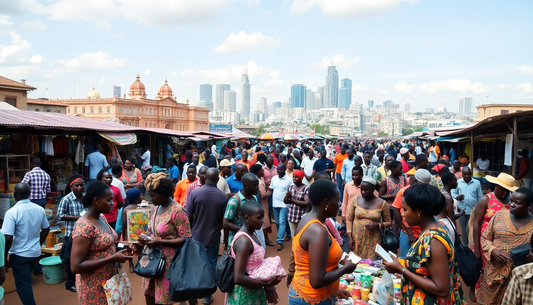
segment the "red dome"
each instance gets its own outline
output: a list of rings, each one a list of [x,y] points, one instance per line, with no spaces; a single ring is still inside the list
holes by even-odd
[[[140,91],[144,92],[145,90],[145,86],[140,80],[140,76],[137,74],[135,82],[130,86],[130,91],[138,92]]]
[[[160,88],[158,95],[162,97],[162,98],[171,97],[173,92],[169,85],[168,84],[167,80],[165,80],[165,84]]]

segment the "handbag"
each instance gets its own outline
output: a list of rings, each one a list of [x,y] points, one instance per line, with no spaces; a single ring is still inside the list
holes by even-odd
[[[204,245],[194,238],[185,238],[185,242],[183,246],[179,248],[173,258],[167,274],[167,278],[170,283],[169,285],[170,299],[175,302],[183,302],[189,300],[197,299],[211,295],[216,292],[217,288],[215,277],[215,272]]]
[[[469,287],[475,286],[478,281],[481,274],[482,264],[477,258],[473,251],[466,245],[465,245],[460,241],[458,233],[454,225],[455,237],[454,245],[455,249],[455,257],[457,262],[460,275],[466,285]]]
[[[516,266],[520,266],[521,265],[529,263],[526,259],[527,254],[531,251],[531,246],[528,242],[528,244],[521,245],[514,248],[510,251],[510,254],[511,258]]]
[[[146,245],[143,250],[135,267],[134,272],[140,276],[147,278],[156,278],[161,277],[163,273],[166,260],[165,256],[159,248],[152,248]],[[152,232],[154,232],[153,228],[154,226],[155,216],[154,217],[154,221],[152,221]],[[155,215],[157,214],[157,209],[154,214]]]
[[[72,244],[72,236],[65,237],[66,241],[63,244],[61,248],[59,256],[62,262],[65,263],[69,263],[70,261],[71,252]]]
[[[107,300],[107,304],[112,305],[123,305],[127,304],[132,301],[132,288],[129,279],[124,271],[118,273],[102,284],[104,290],[106,295]]]
[[[395,230],[389,229],[385,229],[387,230],[380,229],[381,233],[381,245],[386,251],[397,252],[397,251],[399,247],[399,238],[394,231]]]
[[[217,287],[222,291],[220,292],[229,293],[233,291],[235,285],[234,280],[234,259],[231,255],[231,247],[224,251],[221,257],[218,261],[216,267],[216,281]]]

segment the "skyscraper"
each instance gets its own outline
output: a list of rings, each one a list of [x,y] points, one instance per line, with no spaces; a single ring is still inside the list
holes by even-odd
[[[323,107],[328,108],[338,108],[338,90],[339,86],[338,82],[339,78],[338,73],[335,66],[329,66],[327,75],[326,79],[325,98]]]
[[[316,104],[315,101],[315,92],[312,91],[314,90],[308,89],[306,91],[306,109],[309,110],[313,110],[318,109]]]
[[[241,111],[244,117],[248,118],[250,114],[250,85],[248,75],[246,70],[245,72],[241,78]]]
[[[324,86],[320,86],[319,88],[318,86],[317,92],[315,96],[315,109],[320,109],[326,107],[324,106],[325,96],[325,88]]]
[[[276,108],[281,108],[281,101],[277,101],[273,103],[273,107]]]
[[[341,84],[341,86],[339,90],[339,103],[338,107],[344,109],[348,110],[351,104],[352,100],[352,80],[348,79],[342,79]]]
[[[113,88],[113,97],[121,97],[121,87],[119,86],[114,85]]]
[[[207,84],[201,84],[200,87],[200,101],[212,101],[212,86],[213,85],[205,83]]]
[[[374,106],[374,100],[368,100],[368,105],[369,109],[372,109]]]
[[[295,84],[291,86],[291,98],[290,100],[291,104],[291,108],[305,108],[306,106],[306,86],[299,84]]]
[[[407,103],[405,104],[404,105],[404,110],[405,112],[409,112],[411,111],[410,106],[410,105],[411,104]]]
[[[215,98],[216,98],[214,106],[214,110],[221,111],[225,110],[224,109],[224,93],[226,90],[230,90],[230,85],[226,84],[217,84],[216,87],[216,94]]]
[[[474,102],[473,98],[469,97],[465,97],[464,100],[464,114],[466,114],[468,115],[473,113],[474,111]]]
[[[227,111],[236,111],[236,91],[232,90],[227,90],[225,91],[224,92],[224,110]]]
[[[266,115],[267,113],[267,99],[265,97],[261,97],[258,102],[257,106],[257,110]]]

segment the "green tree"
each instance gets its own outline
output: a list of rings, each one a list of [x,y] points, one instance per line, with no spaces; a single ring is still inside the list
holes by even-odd
[[[256,130],[252,132],[252,135],[256,136],[260,136],[262,134],[266,132],[266,129],[264,125],[262,123]]]
[[[379,137],[384,137],[388,136],[388,133],[386,133],[383,131],[379,131],[378,134]]]
[[[310,129],[314,130],[316,134],[329,134],[330,130],[328,125],[323,125],[316,123],[315,124],[311,124],[309,125]]]
[[[414,130],[414,132],[422,132],[423,130],[423,128],[421,127],[416,127]]]
[[[406,136],[404,135],[409,135],[414,133],[414,130],[410,128],[405,128],[403,131],[403,135]]]

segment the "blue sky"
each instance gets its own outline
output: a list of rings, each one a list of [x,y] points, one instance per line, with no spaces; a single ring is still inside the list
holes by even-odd
[[[17,80],[23,78],[38,89],[30,93],[30,97],[81,98],[94,86],[102,97],[111,97],[113,84],[120,85],[127,92],[138,71],[149,95],[153,99],[166,77],[180,103],[188,98],[193,104],[199,99],[199,83],[229,83],[240,97],[240,75],[247,64],[252,88],[252,110],[261,96],[270,102],[288,100],[291,84],[300,83],[314,90],[325,83],[327,65],[333,60],[341,78],[353,79],[353,103],[363,103],[372,98],[377,104],[389,99],[401,104],[410,103],[413,110],[442,106],[457,112],[459,99],[466,96],[474,97],[476,105],[488,103],[533,103],[533,1],[331,0],[194,0],[46,0],[20,0],[16,1],[0,1],[0,75]]]

